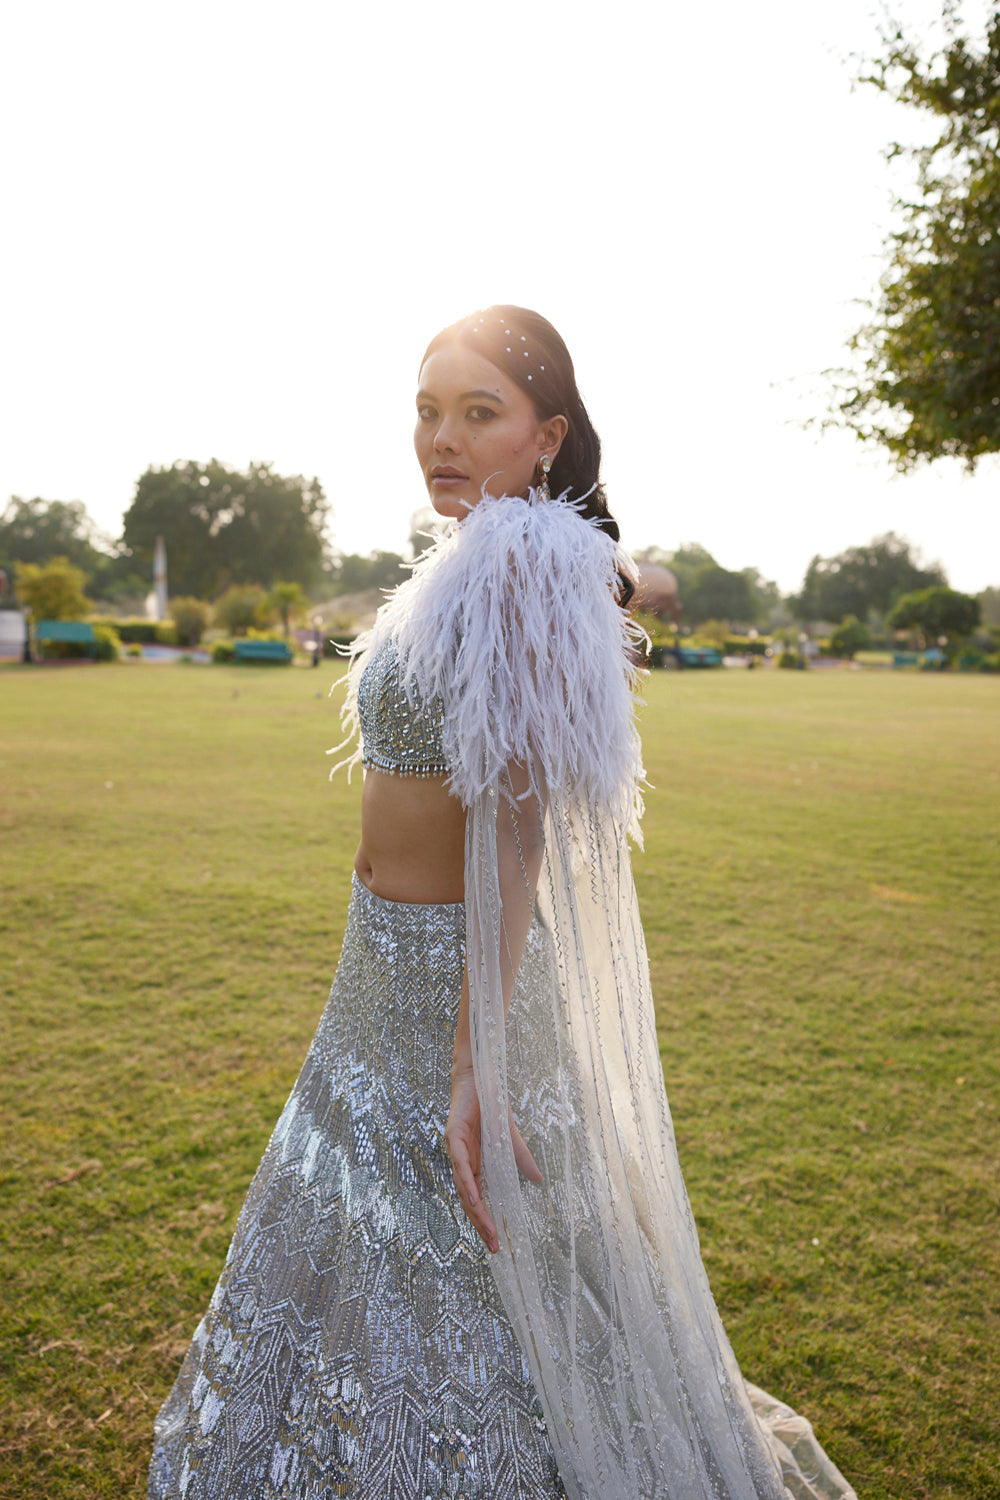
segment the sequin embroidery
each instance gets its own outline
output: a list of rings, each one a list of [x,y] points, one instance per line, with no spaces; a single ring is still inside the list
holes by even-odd
[[[342,956],[316,1036],[248,1194],[220,1281],[175,1385],[158,1417],[147,1500],[566,1500],[541,1408],[480,1242],[459,1204],[443,1139],[450,1098],[450,1066],[464,963],[464,907],[408,905],[378,898],[355,879]],[[540,927],[529,936],[526,970],[537,984],[551,959]]]
[[[412,685],[412,703],[400,679],[398,652],[390,639],[375,652],[362,674],[358,689],[358,712],[364,749],[363,766],[394,774],[424,777],[449,775],[442,744],[443,704],[439,697],[423,702],[418,689]]]

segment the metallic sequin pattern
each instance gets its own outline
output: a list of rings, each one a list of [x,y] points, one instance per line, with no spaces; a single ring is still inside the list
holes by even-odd
[[[386,902],[355,881],[341,960],[315,1039],[251,1186],[219,1284],[157,1423],[147,1500],[565,1500],[542,1414],[480,1242],[458,1204],[443,1141],[450,1091],[449,1073],[464,960],[464,911],[462,905],[420,906]]]
[[[398,653],[391,639],[376,651],[363,672],[358,689],[358,712],[364,747],[363,764],[381,771],[404,775],[428,777],[448,774],[442,743],[443,705],[439,698],[423,701],[415,684],[410,685],[410,699],[400,680]]]

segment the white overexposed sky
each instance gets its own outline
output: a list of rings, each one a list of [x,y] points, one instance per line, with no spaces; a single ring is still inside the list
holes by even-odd
[[[10,494],[83,501],[103,529],[116,535],[141,471],[177,459],[272,460],[282,472],[318,475],[333,503],[332,542],[345,551],[402,550],[411,513],[427,502],[410,448],[417,363],[438,327],[495,300],[537,307],[564,333],[604,447],[608,495],[630,547],[700,541],[727,567],[757,566],[786,590],[798,587],[808,561],[893,528],[947,568],[953,586],[972,591],[1000,582],[995,459],[971,480],[951,461],[903,478],[849,435],[802,430],[801,418],[823,414],[823,368],[837,365],[878,279],[892,189],[908,180],[880,154],[891,138],[917,139],[922,121],[853,81],[851,56],[877,49],[877,8],[870,0],[694,4],[519,0],[499,4],[224,0],[38,0],[8,9],[0,30],[0,120],[3,124],[0,507]],[[893,13],[920,35],[941,7],[930,0],[894,0]],[[973,24],[986,13],[982,0],[968,0]]]

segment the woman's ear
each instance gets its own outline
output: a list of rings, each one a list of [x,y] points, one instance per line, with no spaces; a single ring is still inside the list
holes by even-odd
[[[560,414],[549,419],[539,428],[539,454],[547,454],[554,461],[568,432],[568,422],[565,416]]]

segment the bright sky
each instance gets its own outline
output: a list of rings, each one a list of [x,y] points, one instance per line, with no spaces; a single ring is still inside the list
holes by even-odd
[[[102,528],[115,535],[141,471],[176,459],[273,460],[281,472],[318,475],[334,504],[332,542],[344,551],[402,550],[412,512],[427,502],[410,448],[418,357],[436,329],[476,307],[503,300],[536,307],[558,325],[574,356],[582,391],[605,445],[604,480],[629,547],[700,541],[727,567],[757,566],[787,590],[798,586],[808,561],[894,528],[947,568],[953,586],[972,591],[1000,582],[995,460],[972,481],[950,462],[903,479],[849,436],[803,432],[796,422],[823,409],[821,370],[837,364],[878,278],[894,180],[881,151],[892,137],[914,138],[921,124],[868,89],[852,92],[850,55],[877,47],[874,3],[718,0],[710,6],[568,0],[508,0],[490,5],[233,0],[34,0],[8,9],[0,33],[0,120],[7,149],[0,173],[4,213],[0,494],[83,500]],[[930,0],[894,0],[894,13],[920,34],[941,6]]]

